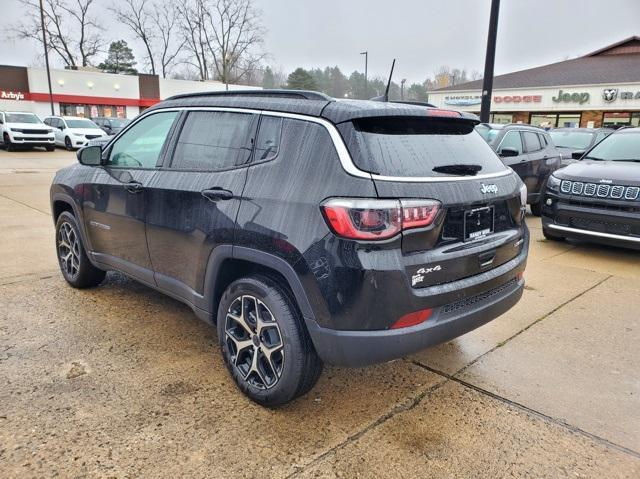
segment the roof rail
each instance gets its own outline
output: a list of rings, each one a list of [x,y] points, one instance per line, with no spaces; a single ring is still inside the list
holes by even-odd
[[[300,99],[311,100],[334,101],[334,99],[322,93],[313,91],[303,90],[277,89],[258,89],[254,90],[242,90],[222,91],[200,92],[175,95],[166,99],[169,100],[202,97],[258,97],[277,98]]]

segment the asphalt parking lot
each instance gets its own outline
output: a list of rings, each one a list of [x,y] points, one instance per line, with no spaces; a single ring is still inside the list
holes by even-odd
[[[236,390],[221,361],[214,330],[198,320],[186,306],[112,272],[100,288],[80,291],[68,287],[57,270],[47,189],[56,169],[75,162],[73,153],[61,151],[0,153],[0,476],[11,477],[453,477],[640,477],[640,253],[580,243],[552,243],[543,239],[538,218],[527,218],[532,235],[526,290],[521,302],[504,316],[456,340],[408,358],[361,370],[326,368],[318,385],[306,396],[281,409],[267,410],[253,404]]]

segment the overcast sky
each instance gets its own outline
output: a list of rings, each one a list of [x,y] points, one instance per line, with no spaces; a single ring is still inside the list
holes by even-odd
[[[354,70],[364,71],[364,58],[358,52],[369,50],[369,74],[386,76],[393,57],[397,57],[395,79],[407,78],[409,82],[421,81],[433,75],[438,66],[443,65],[471,70],[483,71],[490,0],[253,0],[262,12],[263,23],[268,31],[264,47],[270,54],[270,63],[288,72],[298,67],[339,66],[347,75]],[[549,63],[584,54],[632,35],[640,35],[640,0],[502,0],[501,5],[496,58],[496,74],[504,73]],[[6,29],[23,15],[17,0],[0,0],[2,15],[0,42],[0,64],[42,64],[42,58],[34,44],[22,41],[13,42],[7,39]],[[117,23],[108,21],[109,13],[101,13],[107,28],[105,35],[108,39],[126,38],[141,58],[142,53],[127,30]],[[113,4],[120,0],[97,0],[98,4]],[[54,59],[53,64],[60,66],[59,60]]]

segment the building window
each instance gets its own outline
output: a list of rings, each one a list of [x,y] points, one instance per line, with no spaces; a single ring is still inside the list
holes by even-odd
[[[530,119],[530,124],[544,128],[563,127],[579,127],[581,118],[581,113],[556,113],[546,114],[542,113],[540,114],[531,114]]]
[[[508,124],[513,123],[513,114],[499,113],[493,113],[491,116],[491,123],[504,124]]]
[[[637,127],[640,126],[640,112],[604,112],[602,126],[606,127],[623,126],[633,126]]]
[[[77,116],[87,118],[99,117],[122,118],[126,118],[126,106],[120,106],[99,105],[77,104],[66,104],[60,103],[60,112],[62,116]]]

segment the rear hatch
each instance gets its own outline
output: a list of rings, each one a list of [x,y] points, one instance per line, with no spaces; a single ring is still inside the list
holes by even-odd
[[[518,177],[505,166],[489,146],[474,129],[476,122],[459,116],[454,112],[444,111],[442,116],[427,116],[371,117],[356,119],[340,124],[339,128],[358,168],[371,173],[379,198],[418,199],[438,200],[442,205],[434,222],[427,227],[402,231],[402,253],[407,274],[413,287],[426,287],[457,280],[487,271],[503,264],[517,256],[523,247],[524,223],[522,217],[520,189],[522,184]]]

